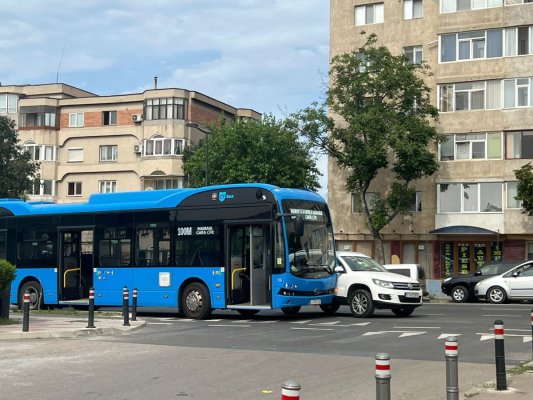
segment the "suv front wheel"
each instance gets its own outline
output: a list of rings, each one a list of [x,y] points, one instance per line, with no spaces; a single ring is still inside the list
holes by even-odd
[[[357,289],[350,295],[349,300],[349,306],[353,316],[357,318],[364,318],[369,317],[373,314],[375,306],[374,305],[371,294],[366,290],[361,289]]]
[[[469,297],[469,292],[467,288],[463,286],[457,286],[455,287],[454,287],[451,293],[452,300],[457,303],[462,303],[467,301]]]

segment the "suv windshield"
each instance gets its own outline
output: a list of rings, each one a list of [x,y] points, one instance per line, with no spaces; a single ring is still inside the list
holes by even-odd
[[[283,201],[284,212],[291,215],[285,217],[285,221],[287,234],[290,269],[291,273],[296,276],[310,278],[315,277],[317,278],[322,277],[326,274],[333,274],[334,255],[333,246],[333,233],[328,209],[326,205],[312,202],[296,201]]]
[[[385,268],[377,262],[371,258],[358,256],[339,256],[350,268],[351,270],[356,271],[365,271],[384,272],[388,272]]]

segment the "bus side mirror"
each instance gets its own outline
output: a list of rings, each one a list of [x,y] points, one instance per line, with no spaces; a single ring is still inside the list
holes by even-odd
[[[297,217],[295,223],[295,234],[299,237],[303,236],[304,234],[304,221],[301,217]]]

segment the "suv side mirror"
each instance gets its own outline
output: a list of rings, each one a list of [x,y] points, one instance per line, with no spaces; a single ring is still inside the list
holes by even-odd
[[[481,276],[482,274],[482,272],[480,271],[475,271],[474,274],[474,276]]]
[[[335,273],[345,273],[345,271],[343,267],[341,266],[339,266],[337,265],[334,270]]]
[[[519,276],[519,273],[516,271],[515,270],[512,274],[512,277],[516,277],[515,278]]]

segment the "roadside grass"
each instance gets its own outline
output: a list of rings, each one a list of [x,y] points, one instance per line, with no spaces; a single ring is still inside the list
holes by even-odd
[[[19,322],[11,319],[0,318],[0,325],[9,325],[16,324]]]
[[[530,362],[516,367],[510,368],[507,372],[512,375],[516,375],[528,373],[533,373],[533,363]]]
[[[62,308],[47,308],[36,310],[31,310],[31,314],[35,315],[50,316],[55,316],[53,315],[62,316],[83,317],[87,317],[89,310],[77,309],[70,307],[64,307]],[[106,311],[95,311],[95,315],[104,316],[116,316],[121,314],[120,312]],[[17,309],[9,311],[13,314],[22,315],[22,310]]]

